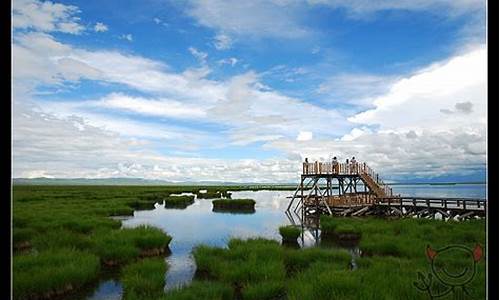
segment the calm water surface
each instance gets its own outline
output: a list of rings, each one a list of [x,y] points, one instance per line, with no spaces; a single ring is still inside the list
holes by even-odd
[[[212,204],[210,199],[196,199],[195,203],[184,209],[167,209],[161,204],[156,204],[154,210],[135,211],[133,217],[129,217],[122,220],[123,227],[133,227],[144,224],[152,225],[161,228],[173,237],[170,246],[171,254],[166,258],[169,268],[165,277],[165,290],[188,284],[192,280],[196,267],[191,252],[196,245],[203,244],[220,247],[226,247],[229,240],[234,237],[240,238],[261,237],[282,241],[278,231],[279,226],[298,223],[299,219],[295,216],[288,216],[284,213],[290,200],[285,198],[291,195],[294,191],[244,191],[232,193],[232,198],[250,198],[256,200],[256,212],[252,214],[241,214],[219,213],[212,212]],[[469,184],[465,185],[393,185],[394,192],[409,196],[486,198],[486,186],[481,184]],[[116,278],[101,282],[97,289],[87,300],[110,299],[121,299],[122,291],[121,285]],[[308,247],[316,244],[318,232],[312,230],[304,232],[304,239],[299,241],[302,247]],[[357,256],[356,249],[352,249],[353,256]]]

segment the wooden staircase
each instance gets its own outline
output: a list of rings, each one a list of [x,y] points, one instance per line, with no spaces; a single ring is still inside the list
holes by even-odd
[[[393,193],[391,188],[382,181],[379,177],[372,169],[365,165],[361,166],[358,170],[360,177],[364,183],[370,190],[374,192],[377,198],[393,197]]]

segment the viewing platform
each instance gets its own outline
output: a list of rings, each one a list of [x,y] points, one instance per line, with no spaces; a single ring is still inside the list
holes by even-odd
[[[302,173],[300,177],[300,182],[292,196],[286,197],[291,199],[286,212],[301,213],[301,220],[312,214],[324,213],[332,215],[349,216],[375,215],[396,216],[434,217],[438,213],[445,218],[451,218],[464,219],[476,217],[485,217],[487,202],[483,199],[449,198],[428,198],[403,196],[394,194],[392,188],[383,181],[380,175],[371,168],[365,162],[337,163],[316,161],[302,163]]]

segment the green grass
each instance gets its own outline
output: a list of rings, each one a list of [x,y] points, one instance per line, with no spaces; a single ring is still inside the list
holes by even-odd
[[[334,218],[325,216],[321,216],[320,219],[321,236],[324,237],[334,237],[335,235],[335,229],[338,224]]]
[[[167,247],[171,239],[167,234],[156,228],[142,226],[134,229],[120,229],[121,222],[108,217],[116,215],[132,215],[138,201],[152,207],[156,201],[173,193],[183,192],[184,188],[103,186],[22,186],[14,185],[13,190],[13,242],[14,258],[13,265],[15,282],[14,299],[41,297],[65,290],[77,290],[90,281],[96,281],[101,273],[101,265],[124,265],[134,262],[144,256],[159,254]],[[25,247],[30,251],[26,255]],[[188,187],[187,193],[193,189]]]
[[[146,226],[141,226],[134,228],[130,228],[111,231],[103,231],[96,234],[93,238],[95,245],[95,251],[101,258],[103,262],[108,265],[121,265],[130,262],[149,250],[156,249],[163,249],[167,247],[172,238],[164,233],[163,231],[157,228]]]
[[[193,252],[197,267],[196,277],[192,284],[166,294],[157,293],[163,287],[165,262],[161,259],[142,258],[149,250],[166,247],[172,238],[157,228],[143,227],[132,229],[120,229],[122,222],[108,218],[114,215],[131,214],[137,205],[150,209],[155,203],[184,192],[196,193],[201,189],[222,193],[248,189],[263,190],[263,186],[208,187],[182,186],[127,187],[123,186],[13,186],[13,236],[14,244],[30,243],[31,248],[27,254],[14,247],[13,272],[14,299],[34,298],[71,288],[78,289],[97,281],[104,268],[102,264],[105,260],[119,262],[127,299],[378,299],[428,299],[427,295],[412,287],[419,271],[427,274],[430,270],[429,260],[424,253],[428,243],[436,250],[451,244],[461,244],[472,249],[478,243],[485,245],[485,220],[473,220],[462,222],[444,222],[435,220],[413,219],[392,220],[372,218],[321,218],[322,237],[329,234],[358,232],[362,235],[359,244],[363,256],[356,259],[357,270],[349,270],[351,255],[345,250],[334,248],[291,249],[281,246],[279,242],[262,239],[241,240],[231,239],[226,249],[199,245]],[[485,258],[478,263],[476,277],[468,286],[473,299],[485,299]],[[436,260],[436,266],[459,270],[466,257],[455,254]]]
[[[35,254],[15,255],[13,263],[13,293],[16,299],[22,299],[44,294],[49,295],[64,291],[68,292],[73,289],[82,286],[96,278],[100,269],[99,258],[91,253],[67,249],[53,251],[45,251]]]
[[[301,233],[301,229],[296,226],[290,225],[286,226],[283,226],[279,227],[279,232],[282,237],[283,241],[296,241],[298,237],[299,237]]]
[[[168,208],[179,208],[183,209],[194,203],[194,196],[183,195],[176,196],[178,195],[173,195],[166,198],[165,199],[165,207]]]
[[[218,200],[213,200],[212,202],[214,211],[255,211],[255,200],[251,199],[220,199]]]
[[[225,300],[230,300],[234,299],[234,292],[232,287],[227,284],[217,282],[205,281],[198,281],[194,280],[189,286],[182,288],[172,290],[167,292],[168,293],[159,299],[168,300],[198,300],[202,299]]]
[[[164,258],[148,258],[135,263],[130,264],[123,268],[121,276],[121,281],[123,285],[124,296],[123,300],[155,299],[162,296],[165,283],[165,273],[167,268]]]
[[[200,199],[213,199],[220,198],[222,197],[222,193],[217,191],[206,190],[208,191],[204,193],[198,192],[197,194],[197,198]]]

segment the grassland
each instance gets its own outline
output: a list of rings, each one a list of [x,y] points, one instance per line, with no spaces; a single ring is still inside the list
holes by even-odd
[[[351,253],[338,248],[325,248],[291,249],[271,240],[259,239],[242,240],[233,238],[226,249],[200,245],[193,252],[198,271],[190,286],[163,293],[164,275],[168,267],[161,254],[173,238],[156,228],[143,226],[131,229],[121,229],[121,222],[108,217],[123,214],[131,215],[137,207],[150,208],[175,194],[186,192],[198,193],[202,189],[220,193],[225,187],[193,187],[53,186],[14,186],[13,213],[14,278],[13,287],[15,299],[53,298],[92,285],[106,269],[119,268],[125,299],[350,299],[429,299],[428,295],[415,287],[414,282],[420,282],[419,272],[427,276],[431,269],[426,252],[427,244],[437,249],[453,244],[464,245],[471,249],[477,244],[485,245],[485,221],[447,222],[419,219],[392,220],[369,218],[339,218],[323,217],[320,221],[323,240],[335,239],[342,235],[356,234],[360,237],[359,244],[362,256],[355,259],[358,269],[351,270]],[[477,273],[467,286],[470,299],[485,299],[485,256],[477,262]],[[458,274],[471,259],[459,253],[449,255],[435,265]],[[447,288],[434,279],[429,286],[436,291]],[[229,186],[226,191],[236,189]],[[454,299],[451,294],[446,299]]]
[[[148,256],[160,255],[165,252],[172,238],[166,233],[157,228],[142,226],[131,229],[121,229],[121,222],[108,217],[119,215],[132,215],[134,210],[140,208],[152,208],[156,202],[185,189],[154,187],[126,187],[52,186],[13,186],[13,293],[15,299],[25,299],[48,298],[73,292],[96,281],[104,270],[114,267],[122,267]]]

